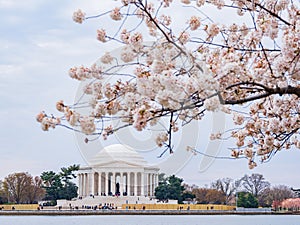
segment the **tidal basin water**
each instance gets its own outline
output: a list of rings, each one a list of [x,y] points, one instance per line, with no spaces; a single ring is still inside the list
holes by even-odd
[[[76,225],[300,225],[300,215],[224,215],[160,215],[99,215],[97,216],[0,216],[0,225]]]

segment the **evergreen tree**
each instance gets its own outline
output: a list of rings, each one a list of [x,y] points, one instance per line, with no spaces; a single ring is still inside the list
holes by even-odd
[[[245,192],[239,192],[238,195],[237,205],[238,207],[251,208],[257,208],[258,206],[258,202],[257,198],[255,198],[253,194]]]
[[[162,200],[166,200],[171,199],[178,200],[178,201],[180,204],[183,200],[183,192],[185,189],[183,185],[182,186],[183,179],[179,178],[174,175],[172,175],[166,179],[164,178],[159,182],[159,186],[155,189],[155,195],[157,199]]]
[[[76,178],[75,171],[79,171],[79,165],[73,165],[66,168],[62,167],[60,173],[56,173],[52,171],[47,171],[42,173],[41,177],[44,183],[44,187],[46,191],[46,195],[45,200],[50,200],[55,202],[58,199],[65,199],[70,200],[75,197],[77,197],[77,192],[78,188],[75,183],[71,182],[72,178]]]
[[[46,191],[46,195],[44,199],[47,200],[55,201],[60,198],[59,193],[59,191],[62,187],[61,179],[59,175],[52,171],[46,171],[41,174],[41,179],[42,179],[44,183],[44,187]]]

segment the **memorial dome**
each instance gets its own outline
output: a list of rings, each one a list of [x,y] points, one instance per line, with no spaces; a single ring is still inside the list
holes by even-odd
[[[114,145],[107,146],[105,147],[97,153],[91,161],[92,166],[93,165],[98,165],[107,164],[111,162],[122,162],[128,164],[145,166],[147,163],[141,155],[132,148],[126,145],[118,144],[112,144]]]

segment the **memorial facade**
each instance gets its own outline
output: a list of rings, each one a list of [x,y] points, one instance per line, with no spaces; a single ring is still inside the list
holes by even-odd
[[[101,196],[147,196],[151,197],[154,196],[154,191],[158,184],[158,177],[159,167],[148,165],[142,156],[129,146],[119,144],[115,144],[106,147],[99,152],[95,156],[91,161],[89,166],[81,167],[78,173],[79,185],[78,193],[80,197],[103,195]]]

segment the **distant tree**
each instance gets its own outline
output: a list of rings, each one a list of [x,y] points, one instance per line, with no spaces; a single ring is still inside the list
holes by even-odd
[[[55,172],[51,171],[45,171],[47,172],[42,172],[41,177],[43,181],[45,187],[49,187],[53,186],[57,183],[61,183],[60,182],[59,174],[58,176]]]
[[[220,191],[215,189],[209,188],[197,188],[199,189],[194,189],[192,193],[195,195],[196,199],[197,202],[201,204],[225,204],[226,198],[224,194]]]
[[[299,211],[300,209],[300,198],[291,198],[289,199],[283,200],[281,204],[282,208],[286,209],[290,211]]]
[[[79,165],[75,165],[75,164],[66,168],[64,167],[61,168],[61,172],[59,174],[63,185],[60,189],[59,192],[59,196],[61,199],[65,199],[70,200],[75,197],[77,197],[77,193],[78,187],[72,182],[70,181],[74,178],[76,178],[76,176],[75,172],[79,170]]]
[[[34,178],[28,173],[21,172],[19,173],[14,173],[9,175],[4,179],[3,183],[3,187],[4,193],[7,197],[9,202],[18,203],[16,204],[23,203],[31,203],[42,199],[44,195],[44,193],[40,185],[39,184],[39,178],[32,179]]]
[[[62,182],[64,182],[64,184],[67,184],[71,179],[76,178],[76,176],[75,172],[79,170],[79,165],[74,165],[76,164],[72,165],[66,168],[64,167],[61,168],[61,172],[59,174],[61,178]]]
[[[158,185],[159,186],[155,188],[155,194],[154,192],[156,199],[158,199],[163,201],[168,199],[169,197],[169,193],[168,186],[167,182],[162,182]]]
[[[41,174],[41,178],[43,181],[43,187],[45,188],[46,192],[45,200],[50,200],[57,201],[55,200],[59,199],[59,191],[62,187],[61,179],[59,175],[52,171],[46,171]]]
[[[190,191],[191,193],[194,189],[198,189],[200,187],[198,185],[194,184],[190,185],[186,183],[183,184],[183,185],[186,191]]]
[[[0,179],[0,204],[7,203],[8,201],[7,196],[5,194],[3,187],[3,183]]]
[[[226,200],[226,196],[224,196],[224,195],[221,191],[214,189],[208,189],[208,191],[206,195],[206,201],[210,204],[225,204]]]
[[[276,202],[280,202],[286,199],[292,198],[296,197],[295,193],[288,187],[284,185],[280,185],[268,188],[267,188],[262,191],[258,197],[259,205],[263,207],[270,207],[275,201],[275,206],[276,204]]]
[[[77,192],[78,188],[75,183],[71,182],[69,182],[59,190],[59,197],[60,199],[64,199],[71,200],[73,198],[77,197]]]
[[[182,200],[185,201],[192,201],[196,196],[190,191],[184,191],[182,195]]]
[[[257,198],[260,193],[267,188],[271,187],[270,186],[270,183],[264,180],[266,179],[260,174],[253,174],[249,176],[247,175],[245,175],[241,180],[241,185],[244,190],[245,191],[250,193],[255,197]]]
[[[180,201],[178,202],[182,202],[182,195],[184,190],[184,186],[182,185],[183,179],[179,178],[174,175],[173,175],[168,178],[168,180],[170,193],[169,197],[171,198],[169,199],[175,199]]]
[[[239,192],[238,194],[238,198],[237,205],[238,207],[251,208],[257,208],[258,206],[258,201],[253,194],[245,192]]]
[[[235,196],[235,194],[234,194],[239,186],[240,186],[240,181],[234,181],[233,179],[229,178],[223,178],[215,181],[211,184],[211,188],[215,189],[221,192],[225,197],[225,204],[227,205]]]
[[[75,172],[79,170],[79,165],[74,164],[66,168],[67,167],[62,167],[60,172],[56,173],[52,171],[46,171],[41,174],[41,179],[42,177],[44,187],[46,191],[46,195],[45,200],[50,200],[55,201],[58,199],[65,199],[69,200],[75,197],[77,197],[77,192],[78,188],[71,180],[76,177]]]
[[[63,199],[71,200],[73,198],[77,197],[77,193],[78,187],[72,182],[70,181],[74,178],[76,178],[76,176],[75,172],[79,170],[79,165],[75,165],[75,164],[66,168],[64,167],[61,168],[61,172],[59,174],[63,184],[63,186],[60,190],[60,198]]]
[[[179,178],[174,175],[171,176],[163,180],[162,177],[158,187],[155,190],[155,195],[157,199],[162,200],[166,200],[171,199],[178,200],[178,201],[180,204],[183,200],[183,196],[184,186],[182,185],[183,179]]]
[[[13,202],[18,204],[26,201],[28,190],[32,182],[32,176],[27,173],[16,173],[8,175],[4,180],[3,185],[5,193],[8,197],[8,202]]]
[[[39,176],[35,176],[32,180],[32,184],[28,190],[28,192],[27,194],[29,203],[36,203],[40,200],[44,198],[46,192],[44,188],[42,186],[42,180]]]
[[[195,195],[196,199],[197,202],[203,204],[207,204],[208,202],[206,198],[206,197],[208,190],[207,188],[196,188],[198,189],[193,189],[192,193]]]

